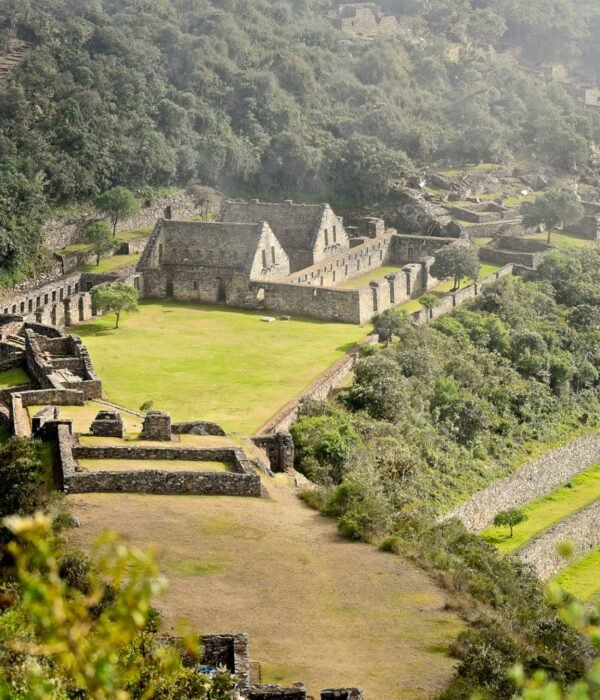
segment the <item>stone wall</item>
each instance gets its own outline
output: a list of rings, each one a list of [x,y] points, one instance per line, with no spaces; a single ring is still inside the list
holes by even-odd
[[[345,688],[343,689],[326,689],[321,691],[321,700],[364,700],[362,690],[358,688]]]
[[[513,265],[507,265],[499,270],[483,278],[476,283],[444,297],[437,306],[430,310],[426,309],[413,313],[411,317],[414,323],[418,325],[423,325],[451,312],[465,303],[474,299],[481,293],[482,287],[486,284],[494,282],[502,277],[513,273]]]
[[[593,433],[576,438],[565,445],[551,450],[539,458],[524,465],[511,475],[495,482],[450,512],[446,517],[457,517],[471,531],[479,531],[492,524],[495,516],[498,512],[511,508],[519,508],[534,500],[550,493],[566,483],[572,478],[600,461],[600,434]]]
[[[565,232],[590,240],[598,240],[600,237],[600,216],[596,214],[584,216],[580,222],[566,226],[565,227]]]
[[[573,554],[577,559],[590,553],[600,545],[600,500],[561,521],[529,542],[517,552],[517,556],[524,562],[532,565],[542,580],[549,580],[568,564],[558,553],[557,546],[567,541],[573,544],[574,548]]]
[[[353,279],[384,265],[388,258],[388,250],[392,236],[388,234],[375,239],[370,239],[366,242],[331,258],[299,271],[282,280],[294,284],[312,286],[334,286],[346,280]]]
[[[471,226],[465,228],[465,233],[470,238],[492,238],[506,234],[518,234],[523,232],[522,219],[501,220],[503,219],[482,223]]]
[[[140,446],[74,446],[71,434],[59,428],[58,432],[61,478],[63,488],[66,492],[73,493],[113,492],[176,495],[218,495],[256,497],[262,497],[262,487],[260,479],[241,448],[209,448],[205,449]],[[164,471],[151,469],[117,472],[103,471],[93,472],[80,469],[77,459],[97,459],[148,460],[149,466],[156,460],[214,461],[230,463],[233,472]]]
[[[265,451],[269,460],[271,470],[274,472],[284,472],[293,469],[294,465],[295,450],[293,440],[291,434],[286,431],[280,431],[273,434],[266,434],[254,436],[252,440],[255,445]]]
[[[307,700],[307,692],[305,686],[301,683],[287,688],[277,685],[261,685],[253,686],[249,691],[248,700]]]
[[[163,217],[165,208],[170,205],[176,218],[188,218],[198,213],[192,198],[184,192],[176,192],[166,197],[158,198],[151,206],[143,207],[138,214],[120,222],[117,227],[117,232],[130,231],[153,226],[157,219]],[[88,211],[67,219],[56,219],[47,221],[43,228],[45,244],[49,251],[54,252],[75,243],[82,242],[84,229],[89,223],[98,219],[98,212]]]
[[[433,256],[437,250],[447,245],[461,245],[466,243],[459,239],[427,236],[405,235],[398,234],[393,236],[390,246],[389,253],[389,262],[397,264],[413,263],[427,257]]]
[[[528,253],[495,248],[490,246],[481,246],[479,253],[480,261],[498,265],[506,265],[511,264],[536,269],[542,261],[547,252]]]
[[[222,427],[215,423],[204,421],[192,421],[188,422],[175,423],[171,425],[171,433],[177,435],[186,434],[199,435],[226,436],[226,434]]]

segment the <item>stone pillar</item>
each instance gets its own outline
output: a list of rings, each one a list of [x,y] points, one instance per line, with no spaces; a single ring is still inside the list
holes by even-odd
[[[143,423],[143,435],[145,439],[157,441],[171,441],[172,437],[171,428],[171,415],[160,411],[151,411],[146,416]]]
[[[295,451],[292,435],[287,431],[281,431],[276,434],[278,453],[278,462],[280,470],[284,472],[293,469],[294,465]]]

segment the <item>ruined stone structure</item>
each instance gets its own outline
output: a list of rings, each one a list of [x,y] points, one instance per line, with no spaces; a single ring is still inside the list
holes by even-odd
[[[295,204],[290,200],[280,204],[275,203],[262,203],[257,200],[247,202],[225,201],[218,218],[223,222],[250,223],[263,221],[267,222],[289,258],[290,273],[303,269],[329,258],[349,248],[349,241],[341,219],[337,217],[328,204],[309,205]]]
[[[107,437],[124,438],[125,432],[124,423],[120,414],[116,411],[100,411],[90,426],[90,434],[99,437]]]
[[[398,31],[398,22],[396,16],[384,14],[377,4],[370,2],[362,3],[342,3],[328,13],[327,18],[333,26],[342,31],[347,33],[370,37],[380,34],[391,34]]]
[[[502,265],[513,264],[536,269],[553,247],[541,241],[529,239],[519,236],[502,236],[495,239],[488,244],[480,248],[479,253],[480,259],[485,262]]]
[[[143,424],[143,435],[145,439],[156,441],[170,441],[172,433],[171,426],[171,415],[160,411],[150,411],[145,416]]]
[[[267,223],[182,222],[165,220],[158,226],[150,240],[138,266],[144,275],[146,295],[152,297],[171,297],[179,300],[209,303],[225,303],[236,306],[251,306],[255,304],[250,287],[250,281],[266,281],[288,275],[290,270],[288,257]]]
[[[445,245],[462,245],[458,239],[400,235],[386,230],[383,220],[371,217],[362,220],[356,230],[360,234],[350,240],[341,220],[327,204],[313,205],[298,205],[289,201],[279,204],[253,202],[225,202],[217,223],[159,221],[137,267],[143,278],[144,297],[165,298],[212,303],[361,324],[368,322],[375,314],[419,296],[438,282],[429,273],[435,251]],[[389,264],[404,266],[399,273],[357,289],[343,289],[340,284]]]

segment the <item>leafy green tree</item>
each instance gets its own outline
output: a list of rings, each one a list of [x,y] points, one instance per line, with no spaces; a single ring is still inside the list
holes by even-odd
[[[509,527],[509,538],[513,538],[513,531],[514,527],[527,520],[526,514],[521,509],[512,508],[498,513],[494,519],[494,525],[502,527],[505,526]]]
[[[435,261],[430,270],[432,275],[439,279],[453,278],[455,290],[459,288],[461,280],[465,278],[477,280],[479,276],[480,264],[476,249],[472,246],[461,246],[449,245],[442,248],[436,252]]]
[[[432,293],[426,293],[419,298],[419,302],[423,307],[429,311],[438,306],[440,302],[440,298],[436,295]]]
[[[102,285],[97,287],[92,290],[92,296],[93,302],[98,311],[102,313],[114,312],[116,316],[115,328],[119,327],[120,316],[123,311],[128,312],[133,312],[137,311],[139,294],[132,286],[122,283],[118,283],[113,285]]]
[[[93,252],[96,254],[97,260],[96,264],[99,265],[101,256],[114,250],[119,244],[114,241],[110,227],[105,222],[99,221],[91,224],[86,228],[85,235],[86,240],[93,245]]]
[[[116,229],[119,221],[123,218],[133,216],[139,209],[139,204],[136,198],[132,192],[126,188],[122,187],[117,187],[103,193],[96,198],[95,203],[96,209],[108,216],[111,222],[113,231],[113,237],[116,237]]]
[[[374,328],[382,341],[387,342],[394,336],[399,337],[402,332],[410,323],[410,319],[406,311],[402,309],[388,309],[375,317],[374,322]]]
[[[8,547],[16,562],[19,598],[10,611],[0,616],[0,698],[49,698],[85,697],[91,700],[126,699],[132,697],[149,697],[166,700],[176,697],[192,697],[204,700],[224,700],[231,697],[232,679],[228,673],[219,672],[213,682],[192,668],[185,668],[175,647],[165,647],[151,631],[153,597],[165,590],[166,583],[150,554],[128,546],[113,533],[105,533],[98,542],[96,567],[84,563],[81,575],[86,579],[84,585],[72,586],[65,577],[66,558],[61,560],[56,541],[52,536],[52,519],[38,512],[30,518],[8,517],[3,522],[16,539]],[[190,635],[186,642],[186,651],[197,658],[199,653],[197,640]]]
[[[541,224],[545,226],[547,233],[547,243],[551,244],[551,235],[554,228],[560,224],[570,224],[577,223],[584,216],[584,209],[576,194],[570,190],[560,190],[554,189],[546,192],[532,202],[528,202],[523,205],[523,227],[528,228],[534,228]]]

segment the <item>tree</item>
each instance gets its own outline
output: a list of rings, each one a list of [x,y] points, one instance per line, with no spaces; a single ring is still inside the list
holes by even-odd
[[[419,300],[420,304],[426,309],[430,312],[434,308],[439,305],[440,301],[439,297],[432,293],[425,293]]]
[[[550,244],[552,230],[560,224],[570,224],[577,223],[584,215],[585,211],[575,192],[568,190],[553,189],[546,192],[534,201],[523,204],[523,227],[528,228],[534,228],[542,223],[547,229],[547,243]]]
[[[89,225],[85,232],[85,239],[93,245],[93,251],[97,257],[97,265],[99,265],[101,256],[115,249],[119,245],[113,240],[110,227],[104,221],[98,221]]]
[[[476,281],[479,277],[480,263],[476,249],[472,246],[462,246],[448,245],[436,252],[436,258],[434,263],[430,269],[432,275],[439,279],[454,278],[454,290],[458,289],[463,278],[470,278]]]
[[[139,204],[133,193],[129,190],[123,187],[117,187],[103,193],[96,198],[95,203],[95,208],[110,218],[113,229],[113,237],[116,237],[116,228],[118,223],[122,218],[134,215],[139,209]]]
[[[527,520],[527,517],[523,511],[519,509],[513,508],[498,513],[494,519],[494,525],[499,527],[508,526],[510,531],[509,538],[513,538],[513,528],[517,525]]]
[[[116,313],[116,319],[115,328],[119,327],[120,314],[124,311],[129,312],[135,312],[138,308],[138,300],[139,296],[137,290],[131,286],[123,283],[119,283],[112,285],[103,285],[95,288],[92,292],[92,298],[97,310],[103,313],[112,312]]]
[[[41,512],[30,518],[8,517],[2,522],[15,538],[8,548],[16,563],[16,574],[20,595],[9,611],[0,617],[0,698],[84,697],[93,700],[151,697],[157,700],[191,697],[201,700],[224,700],[231,697],[232,679],[228,672],[219,671],[212,680],[191,668],[184,667],[181,657],[174,646],[166,648],[152,628],[153,611],[151,598],[165,590],[165,584],[152,555],[127,545],[113,533],[105,533],[97,543],[97,562],[92,567],[79,556],[61,557],[59,547],[52,533],[52,519]],[[198,640],[191,635],[183,643],[193,659],[199,656]],[[75,565],[77,569],[75,578],[67,570]]]
[[[382,313],[377,315],[374,320],[374,330],[378,333],[380,342],[385,342],[386,344],[395,336],[399,337],[401,332],[411,323],[408,315],[404,309],[388,309]]]
[[[193,183],[188,185],[187,192],[192,198],[197,208],[201,210],[201,215],[204,221],[209,221],[210,216],[216,207],[219,205],[220,197],[217,191],[210,187],[202,185],[198,183]]]

